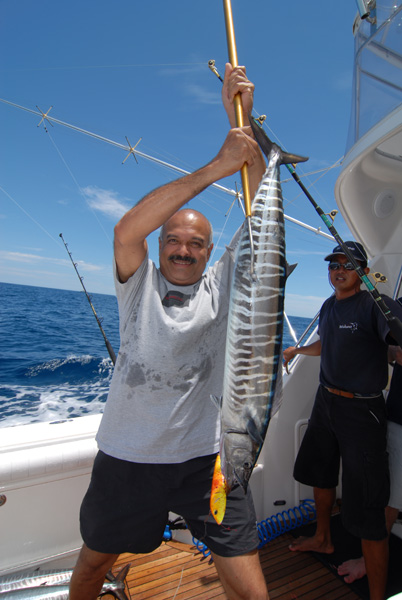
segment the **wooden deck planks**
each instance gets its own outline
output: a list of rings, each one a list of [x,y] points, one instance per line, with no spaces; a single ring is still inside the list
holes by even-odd
[[[141,555],[121,554],[113,569],[114,573],[118,571],[130,561],[131,566],[126,580],[133,600],[227,600],[216,573],[215,567],[197,551],[186,544],[169,542],[163,544],[151,554]],[[268,543],[260,552],[261,563],[265,574],[271,600],[358,600],[358,596],[336,576],[329,571],[309,553],[291,552],[287,547],[293,539],[289,533],[284,535]]]

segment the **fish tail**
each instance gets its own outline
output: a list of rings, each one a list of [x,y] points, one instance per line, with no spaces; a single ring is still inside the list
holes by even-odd
[[[249,116],[250,125],[254,134],[255,138],[264,154],[268,157],[273,147],[275,147],[279,150],[281,158],[280,164],[292,164],[300,162],[304,162],[308,160],[308,157],[288,153],[284,151],[276,144],[271,141],[268,136],[262,128],[260,124],[253,117]]]
[[[227,488],[225,478],[222,472],[220,454],[218,454],[216,459],[213,476],[210,501],[210,510],[217,524],[220,525],[222,522],[225,514],[226,508]]]
[[[125,580],[129,570],[131,566],[131,563],[129,563],[120,570],[116,576],[113,575],[112,571],[108,571],[106,578],[111,582],[117,583],[121,583],[122,587],[117,587],[112,590],[106,591],[106,594],[110,594],[114,596],[118,600],[129,600],[129,599],[125,591]]]
[[[114,596],[118,600],[129,600],[129,598],[125,592],[124,589],[114,589],[116,590],[106,592],[106,594],[110,594]]]

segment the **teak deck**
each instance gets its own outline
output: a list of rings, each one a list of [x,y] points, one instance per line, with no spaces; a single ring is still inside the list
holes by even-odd
[[[128,563],[132,563],[126,580],[132,600],[223,600],[227,598],[219,581],[213,564],[209,564],[208,559],[203,559],[202,554],[189,545],[171,541],[163,544],[151,554],[141,555],[122,554],[114,565],[113,572],[117,572]],[[287,547],[294,538],[289,534],[285,534],[269,543],[260,551],[261,562],[266,579],[271,600],[294,600],[298,599],[309,600],[321,599],[330,600],[356,600],[360,598],[341,580],[329,571],[309,553],[291,552]]]

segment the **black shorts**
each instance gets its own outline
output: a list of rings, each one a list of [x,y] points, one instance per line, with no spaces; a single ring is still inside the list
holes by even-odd
[[[304,437],[295,463],[294,472],[295,479],[304,484],[320,488],[332,488],[337,487],[340,464],[342,458],[342,521],[348,531],[361,539],[376,540],[384,539],[387,535],[384,510],[389,498],[389,482],[388,455],[386,449],[386,435],[387,425],[385,403],[382,395],[372,398],[346,398],[332,394],[321,385],[318,390],[307,430]]]
[[[86,545],[91,549],[99,552],[117,554],[125,552],[136,553],[149,553],[160,546],[170,510],[183,517],[193,536],[205,544],[210,550],[218,555],[227,557],[241,555],[257,549],[259,543],[255,512],[250,490],[245,494],[241,486],[236,486],[228,495],[226,512],[222,525],[217,525],[210,512],[209,504],[212,478],[216,455],[205,456],[177,464],[148,464],[134,463],[114,458],[99,451],[95,459],[90,485],[82,503],[80,515],[81,535]]]

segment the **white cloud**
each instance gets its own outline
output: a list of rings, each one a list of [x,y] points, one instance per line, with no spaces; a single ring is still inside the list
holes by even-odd
[[[220,92],[209,92],[199,85],[195,84],[185,85],[185,92],[190,96],[194,98],[197,102],[201,104],[216,105],[221,105],[222,101]]]
[[[93,210],[98,211],[116,220],[120,219],[131,207],[132,205],[129,200],[125,198],[121,199],[116,191],[109,190],[105,190],[96,186],[86,186],[82,191],[87,200],[88,204]]]
[[[315,250],[307,248],[308,249],[288,249],[287,247],[286,254],[288,256],[292,255],[301,256],[316,256],[323,257],[328,254],[331,250],[330,248],[327,250]],[[332,242],[333,246],[334,242]]]
[[[44,263],[64,267],[71,268],[71,261],[67,259],[60,259],[51,257],[36,255],[38,254],[16,252],[0,251],[0,260],[7,261],[14,263],[18,263],[34,265],[39,265]],[[101,271],[104,267],[81,261],[75,262],[80,270],[89,272],[96,271]]]

